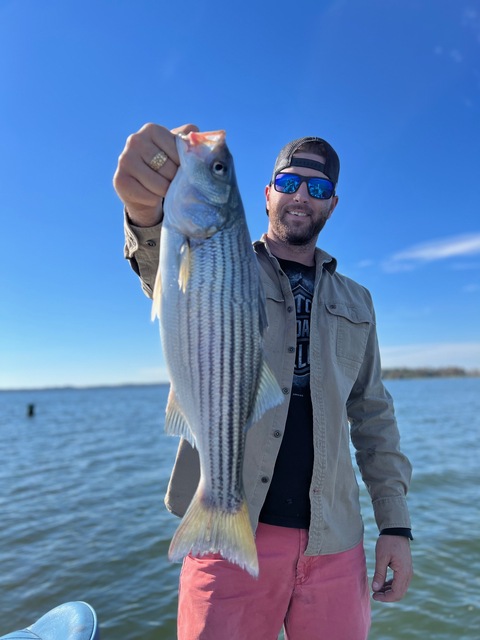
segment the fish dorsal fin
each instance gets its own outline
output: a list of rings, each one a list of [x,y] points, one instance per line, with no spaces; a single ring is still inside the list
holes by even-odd
[[[257,422],[264,414],[268,410],[282,403],[285,397],[273,373],[267,363],[264,360],[262,363],[254,406],[249,420],[246,429]]]
[[[161,274],[160,269],[157,270],[153,292],[152,299],[151,319],[153,322],[156,318],[160,318],[161,308],[162,289],[162,285]]]
[[[196,446],[195,439],[187,420],[177,400],[177,397],[172,387],[169,393],[166,410],[165,425],[165,432],[170,435],[183,437],[186,440],[194,447]]]
[[[183,243],[180,249],[180,259],[179,270],[178,283],[180,288],[183,293],[185,293],[187,287],[191,272],[191,253],[190,246],[188,240]]]

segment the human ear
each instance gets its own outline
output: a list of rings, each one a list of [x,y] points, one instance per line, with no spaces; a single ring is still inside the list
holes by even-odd
[[[271,186],[272,185],[266,185],[265,189],[266,207],[266,211],[268,217],[269,211],[269,197]]]

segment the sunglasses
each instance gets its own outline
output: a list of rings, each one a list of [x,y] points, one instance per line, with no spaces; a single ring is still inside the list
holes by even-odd
[[[303,176],[292,173],[279,173],[275,176],[274,183],[274,187],[277,192],[290,194],[295,193],[303,182],[307,182],[307,189],[310,196],[317,199],[329,199],[334,195],[335,187],[331,181],[325,178]]]

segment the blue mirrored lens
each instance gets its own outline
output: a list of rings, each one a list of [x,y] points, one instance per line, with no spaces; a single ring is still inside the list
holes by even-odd
[[[328,180],[320,178],[309,178],[307,184],[309,194],[313,197],[319,199],[329,199],[333,194],[334,189],[332,183]]]
[[[317,199],[327,199],[331,198],[334,192],[334,185],[329,179],[301,176],[296,174],[286,173],[280,173],[276,175],[274,185],[276,190],[283,193],[295,193],[299,188],[302,182],[307,182],[307,187],[309,195]]]
[[[297,191],[301,183],[300,175],[292,174],[278,174],[275,178],[275,187],[277,191],[285,193],[293,193]]]

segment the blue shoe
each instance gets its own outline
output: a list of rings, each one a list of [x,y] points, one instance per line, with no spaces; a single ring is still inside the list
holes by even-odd
[[[0,640],[99,640],[99,633],[96,614],[92,607],[84,602],[70,602],[61,605],[48,612],[33,624],[25,629],[1,636]]]

